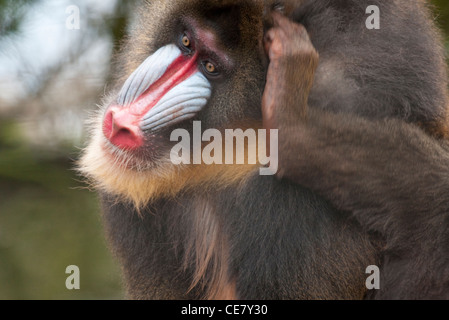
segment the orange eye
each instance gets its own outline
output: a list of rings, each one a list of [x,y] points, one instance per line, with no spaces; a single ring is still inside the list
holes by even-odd
[[[188,47],[189,47],[191,43],[189,38],[185,35],[184,35],[182,39],[182,42],[183,46]]]
[[[206,71],[213,74],[214,73],[216,72],[216,68],[215,65],[210,62],[206,62],[205,65]]]

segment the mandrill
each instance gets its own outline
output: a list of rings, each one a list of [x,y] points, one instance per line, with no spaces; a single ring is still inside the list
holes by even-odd
[[[424,2],[419,0],[396,0],[200,1],[162,0],[143,4],[139,9],[139,21],[121,51],[115,87],[108,95],[92,124],[91,139],[79,163],[80,169],[100,194],[105,228],[111,248],[122,266],[128,297],[134,299],[410,299],[449,298],[449,168],[447,75],[441,41]],[[203,136],[210,130],[252,130],[266,133],[266,144],[244,137],[248,143],[223,151],[235,151],[233,157],[250,157],[251,150],[265,151],[280,166],[270,174],[261,174],[262,161],[227,164],[188,161],[175,163],[171,159],[186,150],[205,151],[206,143],[186,143],[183,148],[176,148],[175,129],[195,136],[195,123],[200,123]],[[380,14],[380,29],[368,29],[366,9],[371,5],[378,6]],[[368,267],[373,265],[380,268],[380,288],[371,290],[366,285]],[[278,146],[273,146],[273,133],[278,135]]]

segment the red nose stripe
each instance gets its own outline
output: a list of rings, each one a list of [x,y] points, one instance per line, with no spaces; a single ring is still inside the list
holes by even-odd
[[[161,98],[171,89],[182,82],[187,79],[197,71],[196,55],[192,57],[190,56],[181,55],[173,61],[161,78],[149,87],[146,92],[139,97],[130,107],[130,112],[137,116],[142,117],[152,108],[156,105]]]

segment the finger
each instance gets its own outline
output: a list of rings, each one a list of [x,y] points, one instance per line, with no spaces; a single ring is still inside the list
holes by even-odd
[[[273,13],[272,11],[273,22],[275,27],[279,27],[286,30],[290,29],[296,23],[291,20],[279,12],[275,11]]]

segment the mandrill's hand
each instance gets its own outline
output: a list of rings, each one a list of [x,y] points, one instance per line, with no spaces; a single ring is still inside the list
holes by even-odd
[[[279,128],[288,125],[296,125],[306,119],[307,115],[307,105],[308,95],[313,83],[315,71],[318,65],[319,56],[311,42],[306,30],[303,26],[292,21],[278,12],[271,13],[273,21],[273,27],[266,32],[264,39],[264,43],[265,51],[270,61],[267,74],[267,79],[262,101],[262,110],[264,125],[265,129]]]

